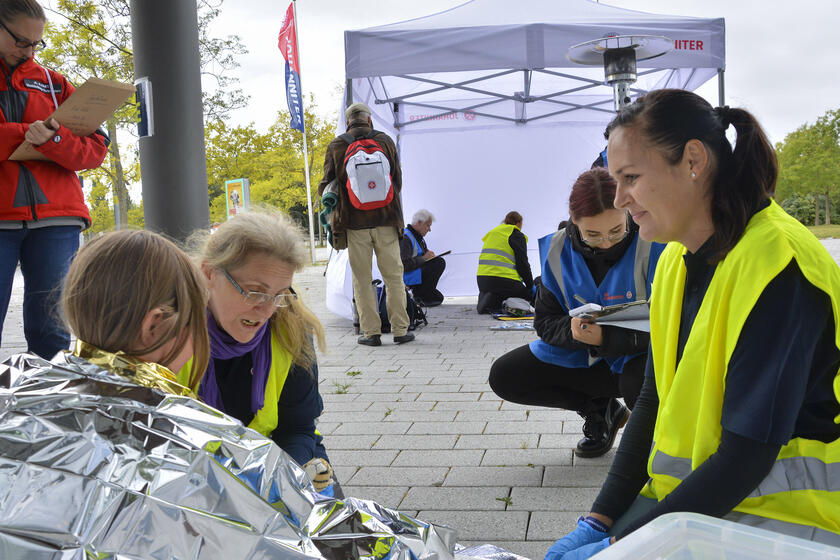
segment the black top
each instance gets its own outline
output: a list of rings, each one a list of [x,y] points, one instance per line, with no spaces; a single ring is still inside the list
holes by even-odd
[[[645,351],[649,344],[649,333],[606,325],[602,326],[603,341],[600,347],[591,347],[573,338],[571,332],[571,318],[552,292],[540,284],[536,295],[534,328],[542,341],[555,346],[570,349],[590,349],[591,354],[606,357],[615,357],[633,354]],[[638,226],[631,222],[630,231],[626,238],[610,248],[605,249],[591,248],[582,241],[578,228],[570,222],[566,225],[566,232],[574,250],[582,256],[596,284],[600,284],[608,272],[624,255],[638,233]]]
[[[316,420],[323,411],[323,403],[318,388],[318,369],[316,364],[310,370],[294,364],[287,377],[278,402],[278,427],[271,435],[271,439],[301,465],[316,457],[321,457],[328,460],[321,436],[315,434]],[[254,414],[251,409],[251,376],[252,362],[251,353],[227,360],[214,359],[215,376],[225,408],[226,413],[238,419],[246,426],[253,420]]]
[[[527,241],[524,235],[518,228],[514,228],[509,238],[509,244],[513,251],[515,258],[515,266],[518,273],[527,289],[531,289],[533,285],[533,279],[527,254]]]
[[[835,325],[829,296],[805,280],[796,262],[792,262],[767,285],[747,318],[728,366],[721,421],[723,429],[718,449],[661,502],[626,528],[618,537],[622,537],[662,514],[678,511],[696,512],[719,517],[728,513],[757,487],[771,469],[782,446],[797,436],[829,442],[840,437],[840,426],[832,420],[840,412],[840,406],[834,398],[832,384],[840,362],[840,353],[834,343]],[[648,479],[647,466],[659,402],[652,363],[649,359],[645,382],[605,483],[591,510],[616,519],[625,512]],[[716,268],[706,260],[711,252],[708,242],[696,254],[685,254],[686,278],[677,355],[680,360],[689,333]]]
[[[411,224],[406,226],[413,236],[419,245],[422,251],[420,255],[415,255],[415,251],[412,242],[407,235],[404,235],[400,241],[400,254],[404,269],[404,272],[410,272],[420,267],[426,262],[423,258],[423,254],[427,252],[427,246],[423,236],[416,231]]]

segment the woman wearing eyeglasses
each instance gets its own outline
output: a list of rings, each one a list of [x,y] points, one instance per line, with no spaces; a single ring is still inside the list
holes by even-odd
[[[207,324],[210,337],[210,360],[198,392],[201,399],[273,440],[309,473],[318,492],[340,494],[321,437],[316,430],[316,421],[324,407],[318,388],[318,372],[313,338],[324,348],[324,330],[315,316],[300,300],[292,287],[294,273],[302,268],[308,257],[299,230],[288,217],[275,212],[259,211],[242,214],[224,223],[211,235],[204,235],[198,257],[209,289]]]
[[[70,336],[54,312],[57,294],[72,258],[79,246],[79,233],[91,225],[77,171],[99,167],[107,152],[107,137],[100,131],[85,137],[78,137],[49,116],[73,93],[74,88],[65,77],[38,64],[32,56],[46,46],[42,38],[46,19],[43,9],[35,0],[3,0],[0,4],[0,186],[0,331],[8,308],[16,266],[20,263],[24,281],[24,331],[29,351],[48,359],[69,346]],[[31,144],[47,159],[14,161],[9,157],[24,141]]]
[[[583,437],[576,446],[575,455],[582,457],[598,457],[612,448],[617,431],[629,418],[629,410],[616,399],[622,397],[631,409],[642,386],[649,339],[649,333],[610,326],[601,326],[587,319],[569,317],[569,310],[590,302],[605,306],[647,299],[661,246],[640,240],[636,226],[625,211],[613,207],[616,183],[605,168],[595,168],[581,174],[573,185],[569,200],[570,222],[554,235],[542,273],[542,281],[536,296],[534,325],[540,339],[497,358],[491,367],[489,382],[496,395],[512,402],[573,410],[584,418]]]

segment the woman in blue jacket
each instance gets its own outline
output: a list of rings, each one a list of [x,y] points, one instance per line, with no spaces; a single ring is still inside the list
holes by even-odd
[[[640,240],[636,226],[625,211],[613,207],[616,183],[605,168],[595,168],[580,174],[572,188],[569,201],[570,222],[553,236],[535,301],[535,328],[540,339],[500,356],[491,367],[489,382],[495,393],[506,400],[522,404],[537,405],[577,411],[584,418],[583,437],[574,450],[579,457],[598,457],[612,448],[617,431],[629,419],[629,410],[616,399],[622,397],[631,409],[642,385],[649,340],[649,333],[610,326],[601,326],[589,320],[569,316],[569,310],[590,302],[605,306],[647,299],[656,262],[662,246]]]
[[[300,300],[292,287],[293,276],[306,262],[307,254],[298,229],[289,218],[281,214],[262,211],[242,214],[220,226],[212,235],[206,235],[200,253],[201,267],[210,290],[207,317],[211,358],[198,392],[206,403],[232,416],[274,441],[306,470],[319,492],[341,495],[315,422],[324,409],[318,387],[318,371],[313,339],[318,338],[319,346],[324,347],[324,330],[315,316]]]

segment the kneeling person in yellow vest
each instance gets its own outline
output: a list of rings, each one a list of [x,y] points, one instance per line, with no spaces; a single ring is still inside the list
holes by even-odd
[[[522,233],[523,217],[517,211],[510,211],[506,216],[503,223],[490,230],[482,239],[483,245],[479,258],[477,274],[477,281],[479,292],[477,311],[481,314],[494,312],[501,309],[503,300],[512,297],[522,298],[533,303],[534,293],[534,283],[527,255],[527,237]]]
[[[555,543],[545,558],[586,559],[661,514],[680,511],[701,513],[840,547],[840,452],[840,269],[815,236],[773,201],[777,174],[776,154],[754,117],[745,110],[710,106],[703,98],[683,90],[656,90],[621,110],[608,127],[608,166],[618,185],[615,206],[628,209],[644,239],[669,243],[658,262],[651,298],[651,349],[646,378],[608,476],[588,516],[580,518],[576,529]],[[733,125],[738,137],[733,150],[724,131]]]
[[[313,340],[317,337],[320,347],[325,346],[323,329],[315,316],[303,303],[292,288],[293,274],[306,263],[307,254],[296,226],[285,215],[267,212],[251,212],[242,214],[220,226],[213,235],[204,236],[199,260],[209,288],[207,323],[210,338],[210,361],[198,391],[201,399],[273,440],[297,462],[304,467],[319,492],[343,498],[340,487],[336,481],[321,436],[316,429],[316,422],[323,410],[323,402],[318,389],[318,371]],[[178,378],[188,373],[184,367]]]

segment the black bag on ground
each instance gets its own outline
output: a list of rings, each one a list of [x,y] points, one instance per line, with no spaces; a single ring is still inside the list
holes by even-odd
[[[413,296],[410,290],[406,288],[406,308],[409,320],[409,325],[408,330],[412,331],[420,327],[428,324],[424,310],[417,302]],[[381,322],[381,333],[391,333],[391,325],[388,316],[386,301],[386,290],[383,281],[376,279],[372,283],[377,293],[377,304]]]

